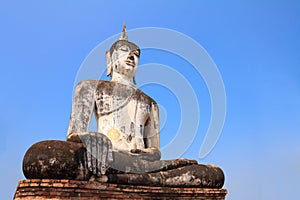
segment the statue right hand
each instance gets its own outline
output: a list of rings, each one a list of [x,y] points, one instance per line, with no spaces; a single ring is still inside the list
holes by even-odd
[[[84,160],[85,160],[85,167],[87,167],[90,172],[99,177],[102,175],[104,175],[109,166],[109,164],[113,162],[112,144],[108,137],[103,134],[96,132],[85,132],[81,133],[72,133],[67,139],[67,141],[78,142],[79,142],[83,143],[86,149],[86,152]]]

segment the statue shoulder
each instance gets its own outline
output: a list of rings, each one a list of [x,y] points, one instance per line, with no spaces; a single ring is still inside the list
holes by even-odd
[[[84,91],[93,91],[95,92],[97,96],[107,95],[113,97],[113,99],[118,98],[116,99],[128,100],[131,98],[135,99],[138,101],[143,102],[147,104],[152,104],[157,105],[156,101],[139,89],[138,89],[134,87],[115,82],[110,81],[98,80],[86,80],[79,82],[76,87],[76,90],[80,93]]]
[[[97,80],[84,80],[77,83],[75,90],[78,91],[76,92],[88,90],[90,91],[94,90],[93,91],[99,86],[97,85],[103,84],[103,82],[109,83],[109,81]]]
[[[88,87],[92,86],[96,86],[99,82],[99,80],[82,80],[84,81],[80,81],[78,84],[77,82],[76,89]]]
[[[110,81],[101,81],[97,83],[96,93],[100,95],[101,94],[110,95],[114,97],[120,97],[124,99],[130,98],[135,92],[136,88],[116,82]]]
[[[79,82],[78,82],[76,86],[77,87],[85,87],[91,85],[95,85],[95,86],[101,83],[102,82],[106,82],[108,81],[96,80],[84,80]]]
[[[156,101],[145,93],[139,89],[136,88],[136,93],[135,98],[140,98],[138,99],[144,102],[148,102],[146,103],[151,104],[157,105]]]

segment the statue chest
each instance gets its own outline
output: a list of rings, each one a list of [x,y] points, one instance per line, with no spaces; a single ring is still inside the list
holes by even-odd
[[[98,123],[98,129],[104,133],[112,128],[117,129],[122,132],[128,134],[134,132],[134,134],[141,132],[146,123],[149,116],[151,107],[152,99],[139,90],[135,88],[125,85],[112,82],[102,82],[97,88],[95,95],[95,100],[96,116]]]

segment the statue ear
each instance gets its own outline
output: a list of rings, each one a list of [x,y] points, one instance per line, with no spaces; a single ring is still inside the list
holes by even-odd
[[[107,71],[106,76],[111,76],[112,70],[111,57],[109,49],[107,52],[106,50],[106,57]]]

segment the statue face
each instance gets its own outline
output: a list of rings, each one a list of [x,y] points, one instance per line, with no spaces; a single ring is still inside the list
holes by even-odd
[[[126,76],[130,78],[134,77],[135,76],[138,65],[138,62],[140,54],[138,49],[130,47],[130,46],[125,44],[119,47],[120,48],[115,49],[112,55],[112,61],[113,73],[118,73]]]

